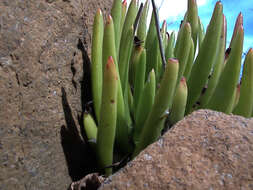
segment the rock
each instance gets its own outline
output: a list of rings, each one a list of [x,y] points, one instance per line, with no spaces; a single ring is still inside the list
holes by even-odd
[[[151,145],[125,167],[115,174],[108,178],[98,190],[122,190],[128,189],[135,190],[150,189],[159,190],[157,189],[166,190],[170,189],[181,190],[191,189],[198,190],[208,190],[223,189],[236,190],[240,189],[249,190],[253,190],[253,119],[246,119],[239,116],[227,115],[213,111],[205,110],[199,110],[179,122],[155,143]]]
[[[85,81],[89,76],[89,58],[93,15],[100,6],[105,14],[110,9],[112,0],[38,0],[34,1],[26,0],[0,0],[0,7],[0,135],[0,190],[7,190],[17,189],[21,190],[44,189],[66,189],[71,182],[78,180],[94,170],[93,157],[79,132],[80,130],[81,117],[85,104],[90,98],[89,81]]]

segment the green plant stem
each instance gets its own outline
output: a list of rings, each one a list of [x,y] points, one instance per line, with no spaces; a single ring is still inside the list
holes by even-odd
[[[198,47],[200,50],[201,46],[201,45],[203,41],[205,34],[204,26],[203,25],[199,17],[198,18],[199,25],[198,38]]]
[[[109,15],[108,15],[105,26],[104,30],[103,45],[103,72],[106,64],[107,64],[108,58],[110,56],[112,56],[117,70],[118,72],[118,67],[117,60],[115,44],[115,40],[114,25],[112,17]]]
[[[187,61],[186,67],[184,71],[184,75],[183,76],[185,77],[186,81],[188,80],[191,73],[192,68],[194,61],[194,44],[192,38],[190,40],[190,49]]]
[[[234,98],[233,109],[232,110],[236,109],[235,108],[238,104],[240,96],[240,84],[238,84],[236,89],[235,100]]]
[[[165,57],[167,61],[169,58],[173,58],[174,57],[174,53],[175,37],[175,33],[174,31],[169,35],[168,36],[168,40],[166,49],[165,53]]]
[[[132,53],[132,57],[131,64],[128,66],[130,67],[129,70],[129,82],[133,87],[134,85],[135,79],[135,75],[137,75],[136,72],[136,68],[138,64],[140,61],[141,53],[143,52],[144,48],[141,46],[137,46],[139,45],[135,46],[134,47]]]
[[[159,125],[165,120],[164,116],[171,106],[177,80],[178,70],[179,69],[178,60],[174,59],[169,59],[167,65],[166,63],[166,68],[159,88],[157,94],[156,94],[154,103],[146,121],[145,122],[143,129],[140,136],[139,142],[136,147],[134,151],[133,156],[136,156],[140,151],[153,142],[161,135],[161,130],[163,129],[163,125]]]
[[[127,8],[127,1],[125,0],[122,2],[122,12],[121,17],[120,28],[120,32],[119,36],[123,35],[122,34],[123,27],[124,25],[125,19]],[[118,52],[119,54],[119,51]]]
[[[126,37],[125,48],[124,46],[125,51],[122,51],[122,53],[119,59],[120,64],[119,65],[119,69],[120,77],[122,85],[122,89],[125,90],[126,90],[128,84],[129,72],[129,64],[132,51],[133,47],[133,41],[134,35],[133,26],[128,32],[127,39]],[[124,92],[125,94],[125,91]]]
[[[228,114],[232,112],[233,104],[233,95],[239,79],[241,64],[241,60],[243,44],[244,33],[242,25],[238,28],[238,31],[232,44],[231,51],[230,55],[223,71],[220,78],[219,82],[213,95],[207,107],[207,108],[219,111],[221,111]]]
[[[221,35],[220,39],[220,43],[219,45],[215,63],[213,71],[211,75],[211,77],[208,82],[208,87],[205,92],[200,98],[200,107],[204,109],[210,100],[214,92],[220,78],[221,73],[222,73],[224,62],[225,56],[224,58],[225,52],[225,45],[226,28],[226,20],[224,15],[223,18],[223,23]]]
[[[197,45],[197,41],[199,28],[198,15],[198,10],[196,0],[188,0],[187,18],[187,22],[189,22],[191,26],[191,29],[192,33],[191,33],[194,44],[195,49],[194,52],[195,52]]]
[[[83,122],[86,135],[88,139],[89,144],[93,147],[91,148],[95,148],[97,137],[97,127],[95,122],[90,114],[86,113],[84,113],[83,118]]]
[[[188,96],[186,110],[186,114],[189,114],[192,110],[193,105],[194,105],[200,96],[202,89],[205,85],[211,70],[214,64],[217,51],[217,48],[220,40],[220,36],[222,24],[222,20],[223,15],[222,10],[222,5],[220,1],[219,0],[216,4],[214,11],[203,42],[199,51],[198,55],[192,68],[191,74],[188,80]]]
[[[114,0],[111,11],[112,19],[113,17],[114,28],[115,40],[115,44],[116,54],[118,55],[119,50],[120,38],[121,23],[122,9],[122,5],[121,0]]]
[[[102,57],[103,37],[103,32],[104,28],[103,23],[103,18],[101,10],[99,9],[96,14],[94,20],[93,27],[92,42],[91,61],[92,65],[91,63],[92,91],[93,101],[95,113],[97,121],[99,121],[102,91],[103,76],[102,69]]]
[[[111,165],[112,165],[113,159],[113,151],[115,135],[116,130],[117,108],[117,98],[118,78],[116,68],[112,56],[110,56],[107,63],[105,67],[103,81],[103,91],[101,109],[100,119],[98,131],[97,136],[97,152],[99,164],[102,169]],[[112,168],[106,168],[105,173],[108,177],[112,172]]]
[[[133,27],[137,13],[138,9],[137,6],[137,2],[136,0],[132,0],[130,4],[126,14],[125,19],[123,26],[122,31],[120,42],[119,56],[119,60],[123,59],[121,58],[124,54],[124,52],[126,49],[125,44],[127,43],[127,39],[129,30]],[[120,64],[121,65],[122,65],[121,61]],[[121,69],[121,66],[120,67]]]
[[[175,46],[174,51],[174,55],[177,55],[178,51],[179,42],[181,41],[181,35],[182,37],[181,33],[182,35],[182,29],[181,29],[187,22],[187,13],[186,11],[184,18],[183,22],[182,20],[181,22],[179,30],[177,37]]]
[[[240,26],[243,25],[243,16],[241,12],[240,12],[237,18],[234,28],[232,36],[229,47],[231,48],[234,41],[236,35]]]
[[[145,47],[147,52],[147,57],[146,62],[147,60],[146,67],[146,78],[148,77],[148,73],[153,69],[155,69],[154,67],[154,63],[156,63],[157,58],[158,57],[154,56],[154,52],[156,52],[157,47],[155,41],[157,36],[156,36],[155,19],[154,13],[153,11],[152,15],[147,36],[145,43]]]
[[[141,52],[139,61],[135,67],[137,68],[135,68],[137,75],[135,75],[134,90],[134,95],[133,93],[134,99],[134,109],[136,110],[140,100],[141,92],[143,91],[145,80],[146,62],[146,53],[145,49],[141,48],[142,50]]]
[[[142,12],[142,14],[140,18],[139,25],[138,24],[137,36],[139,39],[140,40],[144,42],[145,42],[146,37],[147,23],[147,16],[149,8],[149,1],[147,0],[145,3],[144,8]]]
[[[191,46],[191,27],[189,23],[187,22],[182,26],[180,30],[182,30],[181,33],[181,37],[178,46],[178,50],[176,55],[175,55],[179,62],[179,70],[177,83],[179,83],[184,73],[186,67],[189,54]]]
[[[135,125],[134,130],[133,137],[135,144],[138,144],[139,138],[140,135],[144,124],[152,108],[154,102],[156,87],[156,79],[154,70],[153,68],[149,75],[148,79],[143,90],[141,94],[140,101],[137,106],[135,115],[136,115]]]
[[[117,100],[117,121],[116,138],[116,143],[123,147],[122,149],[123,151],[127,151],[128,147],[128,133],[129,129],[128,129],[130,121],[128,119],[130,118],[129,113],[130,112],[126,112],[127,109],[125,104],[122,85],[121,84],[121,80],[120,76],[118,72],[118,67],[115,48],[114,27],[112,17],[109,15],[106,23],[104,32],[103,49],[103,65],[107,64],[106,63],[106,57],[108,57],[112,56],[116,67],[116,69],[118,76],[118,88],[117,93],[118,91]],[[131,35],[128,36],[131,37]]]
[[[182,77],[178,86],[177,87],[175,94],[175,96],[173,100],[173,102],[169,116],[169,122],[172,126],[173,125],[180,120],[183,119],[185,111],[186,104],[187,98],[187,88],[186,81],[184,77]]]
[[[251,117],[252,110],[253,106],[253,49],[251,48],[248,52],[247,54],[244,62],[243,73],[241,81],[240,96],[238,104],[233,112],[235,114],[240,115],[246,117]]]

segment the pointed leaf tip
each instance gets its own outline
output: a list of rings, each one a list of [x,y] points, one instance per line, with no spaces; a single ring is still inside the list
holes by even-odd
[[[180,82],[184,87],[187,87],[187,85],[185,77],[181,77]]]
[[[183,77],[179,80],[182,82],[186,82],[186,81],[185,77]]]
[[[185,25],[186,29],[191,32],[191,24],[188,22],[186,22]]]
[[[111,15],[109,14],[107,17],[106,23],[109,24],[111,23],[112,19]]]
[[[240,12],[238,16],[239,18],[243,18],[242,12]]]
[[[109,56],[106,67],[108,69],[113,63],[114,65],[114,61],[112,56]]]
[[[162,26],[163,27],[165,27],[167,23],[166,20],[164,20]]]
[[[241,12],[240,12],[237,18],[237,19],[236,23],[237,21],[238,23],[243,25],[243,16]]]
[[[97,14],[102,15],[102,12],[100,8],[98,8],[97,13]]]
[[[169,58],[168,61],[168,63],[174,63],[178,64],[178,59],[174,58]]]
[[[222,2],[221,1],[217,1],[215,6],[222,6]]]

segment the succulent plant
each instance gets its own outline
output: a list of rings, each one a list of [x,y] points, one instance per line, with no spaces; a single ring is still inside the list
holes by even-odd
[[[88,140],[97,155],[99,167],[109,176],[112,172],[112,166],[115,159],[114,154],[122,160],[125,156],[133,158],[147,146],[158,139],[163,129],[167,128],[179,121],[186,115],[199,108],[207,108],[228,113],[232,113],[248,117],[253,116],[253,52],[251,48],[248,52],[244,62],[243,75],[239,83],[244,35],[242,14],[238,16],[229,48],[226,52],[226,41],[227,27],[222,4],[219,0],[215,6],[212,17],[206,31],[198,15],[196,0],[188,0],[188,8],[176,39],[175,32],[168,34],[166,21],[159,29],[157,10],[152,0],[153,13],[149,26],[147,24],[147,15],[150,2],[147,0],[144,6],[139,4],[137,0],[132,0],[127,10],[126,0],[114,0],[111,12],[111,16],[107,16],[105,24],[103,22],[103,16],[101,10],[97,11],[94,20],[92,42],[91,67],[93,103],[94,115],[84,113],[84,126]]]

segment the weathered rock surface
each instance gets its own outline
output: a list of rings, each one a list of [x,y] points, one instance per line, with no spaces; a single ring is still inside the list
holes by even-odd
[[[83,71],[88,73],[90,45],[93,17],[98,7],[102,8],[103,12],[107,12],[111,6],[112,0],[23,0],[0,0],[0,7],[0,190],[7,190],[17,189],[22,190],[49,189],[66,189],[72,180],[78,180],[87,173],[92,172],[92,157],[78,132],[79,128],[78,119],[84,109],[84,105],[90,96],[90,89],[88,89],[88,82],[83,82]],[[84,73],[85,78],[89,76]]]
[[[151,145],[145,150],[135,159],[117,173],[109,178],[100,188],[100,190],[123,190],[127,189],[136,190],[149,189],[160,190],[167,190],[171,189],[180,190],[192,189],[197,190],[218,190],[222,189],[233,190],[253,190],[253,119],[248,119],[238,116],[232,116],[208,110],[201,110],[195,112],[178,123],[170,130],[157,142]]]

